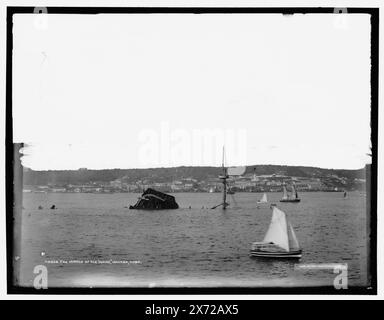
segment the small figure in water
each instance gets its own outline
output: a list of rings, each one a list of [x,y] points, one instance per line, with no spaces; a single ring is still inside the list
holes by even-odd
[[[55,207],[57,206],[53,205],[49,208],[53,210],[57,208]]]
[[[347,196],[347,194],[345,190],[344,192],[344,198],[348,197]]]
[[[189,209],[191,209],[191,206],[189,206]]]
[[[42,210],[43,208],[40,204],[38,207],[39,210]]]

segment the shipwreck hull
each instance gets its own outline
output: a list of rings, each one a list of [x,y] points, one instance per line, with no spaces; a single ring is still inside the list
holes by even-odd
[[[148,188],[142,195],[138,200],[135,205],[129,207],[130,209],[145,210],[159,210],[178,209],[179,207],[175,200],[175,197],[158,191],[150,188]]]

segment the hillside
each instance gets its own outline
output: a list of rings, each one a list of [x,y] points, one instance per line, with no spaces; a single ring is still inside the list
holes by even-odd
[[[24,172],[24,185],[73,184],[84,184],[92,182],[107,182],[122,178],[129,183],[133,183],[143,179],[153,182],[163,182],[188,178],[192,178],[200,181],[215,178],[221,173],[221,167],[186,167],[163,168],[137,169],[116,169],[94,170],[62,170],[34,171],[27,168]],[[332,175],[348,179],[365,179],[365,169],[352,170],[338,169],[326,169],[314,167],[294,166],[264,165],[255,165],[251,166],[247,166],[246,174],[267,175],[275,174],[299,177],[318,178],[323,178]]]

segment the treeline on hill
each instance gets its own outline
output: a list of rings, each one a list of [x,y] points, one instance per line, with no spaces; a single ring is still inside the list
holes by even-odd
[[[139,180],[147,180],[159,182],[164,182],[189,178],[193,178],[199,181],[217,177],[221,172],[221,167],[175,167],[171,168],[128,169],[83,170],[57,170],[41,171],[25,170],[24,175],[24,185],[44,185],[53,184],[57,185],[64,184],[84,184],[92,182],[106,182],[123,178],[124,181],[133,183]],[[277,174],[300,177],[311,177],[320,178],[329,175],[335,175],[349,179],[360,178],[365,180],[365,169],[350,170],[338,169],[325,169],[313,167],[291,166],[267,165],[255,165],[247,167],[246,173],[254,173],[258,175],[266,175]]]
[[[280,174],[288,176],[303,177],[312,177],[319,178],[324,177],[328,175],[336,175],[340,177],[344,177],[350,179],[358,178],[359,179],[365,179],[365,168],[353,170],[341,169],[325,169],[316,167],[296,166],[269,165],[256,165],[254,166],[248,166],[246,173],[256,172],[257,175],[263,175]]]

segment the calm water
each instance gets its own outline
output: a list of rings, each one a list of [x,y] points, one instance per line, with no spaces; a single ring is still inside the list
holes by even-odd
[[[271,212],[268,204],[257,207],[256,202],[262,195],[254,193],[239,193],[229,199],[232,206],[225,211],[219,208],[215,210],[205,209],[221,202],[221,194],[195,193],[179,193],[175,195],[181,209],[155,212],[132,210],[123,207],[136,203],[137,194],[24,194],[22,224],[22,247],[20,265],[20,281],[22,285],[31,286],[33,282],[33,270],[35,266],[43,264],[48,267],[48,287],[98,286],[279,286],[332,285],[335,275],[332,270],[299,270],[295,264],[320,263],[348,263],[348,285],[367,285],[367,223],[365,208],[365,198],[358,193],[349,193],[347,199],[343,199],[342,193],[319,193],[301,193],[302,202],[298,204],[284,204],[278,202],[282,194],[268,193],[268,200],[286,212],[293,225],[303,251],[303,258],[299,261],[264,260],[249,257],[250,244],[262,240],[270,222]],[[52,204],[56,204],[57,210],[48,209]],[[44,210],[37,209],[40,204]]]

